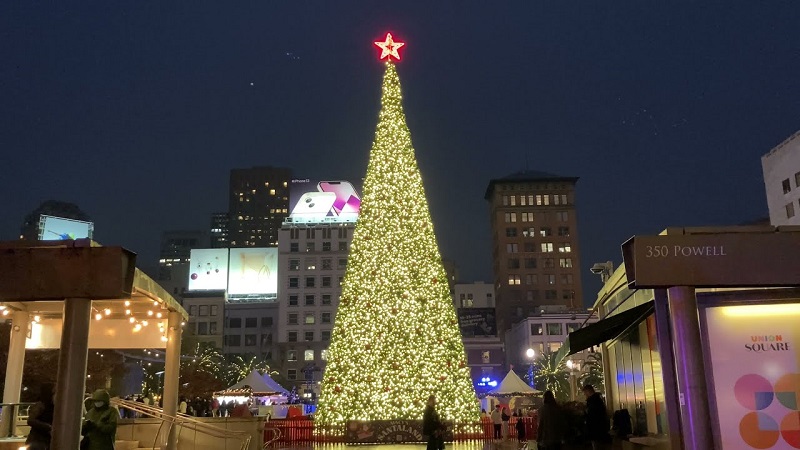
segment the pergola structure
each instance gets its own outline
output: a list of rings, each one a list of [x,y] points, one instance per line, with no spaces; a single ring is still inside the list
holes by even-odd
[[[0,242],[0,318],[11,318],[12,324],[3,400],[6,404],[19,402],[26,349],[59,349],[55,410],[52,436],[52,448],[78,448],[80,439],[81,413],[84,398],[88,349],[123,349],[166,348],[163,397],[163,413],[175,417],[177,410],[182,325],[189,315],[171,295],[135,266],[135,254],[121,247],[102,247],[89,240],[70,241],[22,241]],[[12,408],[2,408],[2,422],[7,426],[12,418]],[[167,448],[175,448],[175,434],[162,437]]]

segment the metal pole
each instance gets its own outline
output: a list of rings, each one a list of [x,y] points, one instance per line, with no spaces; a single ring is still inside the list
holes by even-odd
[[[181,328],[182,317],[179,312],[171,311],[168,314],[168,320],[166,334],[167,339],[165,357],[165,367],[163,377],[163,410],[164,415],[173,417],[177,415],[179,382],[181,344],[182,326]],[[166,428],[168,433],[162,436],[162,445],[165,445],[168,450],[174,450],[177,446],[177,435],[176,424]]]
[[[668,289],[668,297],[674,352],[679,358],[674,359],[680,408],[680,421],[685,450],[706,450],[715,448],[711,429],[707,390],[697,305],[694,287],[673,287]]]
[[[55,410],[52,431],[52,438],[51,449],[75,449],[79,447],[82,418],[81,414],[84,397],[88,350],[88,340],[91,317],[91,299],[64,299],[63,327],[60,345],[56,389]]]
[[[20,398],[24,365],[26,336],[29,324],[29,315],[27,311],[14,311],[12,318],[12,325],[7,363],[4,389],[2,402],[6,404],[19,403]],[[8,405],[2,408],[2,416],[0,419],[0,428],[4,437],[12,436],[14,433],[14,424],[16,420],[15,414],[16,408]]]

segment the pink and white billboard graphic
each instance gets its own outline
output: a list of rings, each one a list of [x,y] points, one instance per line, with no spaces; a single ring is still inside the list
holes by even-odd
[[[307,179],[294,179],[290,187],[290,221],[295,222],[310,223],[333,222],[353,222],[357,220],[360,209],[361,199],[354,185],[348,181],[339,180],[319,181]]]

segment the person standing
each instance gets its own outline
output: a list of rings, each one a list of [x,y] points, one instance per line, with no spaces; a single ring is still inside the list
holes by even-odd
[[[562,443],[564,438],[564,430],[565,418],[561,409],[556,401],[552,391],[548,390],[544,392],[543,401],[543,407],[539,410],[537,440],[538,448],[545,450],[561,450]]]
[[[30,431],[26,441],[26,445],[29,450],[48,450],[51,442],[51,437],[52,425],[54,414],[54,385],[50,383],[45,383],[40,386],[39,397],[38,402],[31,407],[27,421],[27,423],[30,427]]]
[[[494,430],[494,438],[498,440],[502,438],[501,429],[502,431],[502,416],[501,405],[498,404],[492,412],[490,416],[493,424]]]
[[[502,436],[503,440],[508,439],[510,430],[509,428],[510,414],[510,410],[506,407],[502,409],[502,417],[501,415],[502,423]]]
[[[524,418],[521,413],[516,416],[516,421],[515,425],[517,433],[518,443],[522,445],[527,443],[525,423]]]
[[[211,402],[211,405],[212,417],[218,417],[219,415],[220,404],[217,398],[213,398]]]
[[[81,444],[81,449],[92,450],[114,450],[116,431],[119,414],[116,409],[110,406],[110,397],[107,391],[101,389],[94,392],[91,398],[91,407],[86,413],[81,432],[84,440],[88,440],[88,444]]]
[[[188,406],[188,404],[185,398],[181,397],[180,402],[178,406],[178,412],[182,414],[187,414]]]
[[[583,392],[586,399],[586,414],[585,418],[587,430],[587,435],[592,445],[593,450],[599,450],[607,448],[607,444],[611,443],[611,437],[609,433],[610,426],[610,422],[606,411],[606,407],[601,395],[595,391],[591,384],[588,384],[583,387]]]
[[[426,450],[443,450],[444,448],[443,424],[438,413],[435,408],[436,404],[436,399],[434,395],[431,395],[428,399],[423,418],[423,434],[428,438]]]

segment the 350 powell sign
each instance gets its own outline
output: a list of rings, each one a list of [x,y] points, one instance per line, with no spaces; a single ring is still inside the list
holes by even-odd
[[[635,236],[621,245],[629,288],[659,288],[675,286],[722,287],[800,286],[800,232],[791,231],[769,233],[739,232],[708,234],[684,234],[649,236]]]

